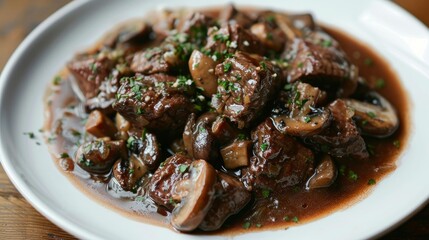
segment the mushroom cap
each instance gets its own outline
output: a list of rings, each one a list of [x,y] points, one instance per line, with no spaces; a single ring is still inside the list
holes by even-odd
[[[170,223],[176,229],[180,231],[191,231],[197,228],[200,223],[201,223],[212,205],[214,199],[215,189],[214,187],[217,180],[216,170],[208,163],[204,160],[197,160],[192,162],[189,168],[189,178],[176,182],[175,191],[181,197],[181,201],[173,210]]]

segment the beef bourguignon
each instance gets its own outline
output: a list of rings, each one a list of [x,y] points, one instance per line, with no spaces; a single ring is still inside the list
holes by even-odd
[[[382,59],[356,41],[332,29],[318,25],[310,14],[287,14],[268,10],[242,9],[230,5],[220,9],[163,11],[143,20],[134,20],[118,26],[92,48],[76,55],[58,75],[48,89],[46,129],[51,150],[63,169],[90,191],[109,197],[118,208],[146,218],[158,219],[160,223],[167,222],[176,230],[185,232],[280,226],[284,227],[309,220],[346,204],[362,195],[387,173],[395,168],[394,161],[406,139],[406,99],[396,78]]]

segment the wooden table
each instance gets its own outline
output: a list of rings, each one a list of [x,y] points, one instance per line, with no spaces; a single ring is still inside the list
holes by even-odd
[[[0,164],[0,239],[76,239],[53,224],[37,212],[22,196],[15,188],[10,181]],[[57,9],[66,4],[70,0],[40,0],[36,1],[28,0],[0,0],[0,70],[1,70],[12,52],[27,34],[39,23]],[[385,236],[381,239],[395,239],[399,240],[410,239],[429,239],[429,206],[427,206],[416,215],[396,229]],[[397,0],[397,2],[409,10],[423,21],[429,26],[429,15],[427,11],[429,8],[429,1],[423,0]]]

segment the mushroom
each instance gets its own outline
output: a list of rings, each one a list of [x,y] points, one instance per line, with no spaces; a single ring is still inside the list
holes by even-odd
[[[337,176],[337,169],[333,161],[330,156],[326,154],[327,155],[324,155],[321,161],[317,167],[314,174],[310,177],[306,184],[306,189],[309,190],[319,188],[329,187],[335,180]]]
[[[219,117],[213,122],[211,131],[219,142],[223,144],[230,142],[236,138],[239,133],[238,129],[235,128],[226,118],[222,117]]]
[[[148,171],[147,166],[138,158],[133,155],[129,159],[123,160],[121,159],[116,161],[113,168],[113,175],[114,177],[125,191],[131,191],[136,192],[136,184]]]
[[[107,137],[114,138],[115,134],[116,134],[117,130],[114,123],[104,114],[101,111],[97,110],[93,110],[89,115],[87,121],[85,125],[85,130],[92,135],[98,138],[105,137]]]
[[[170,223],[176,229],[180,231],[191,231],[197,228],[200,223],[202,222],[213,203],[215,190],[214,186],[217,180],[216,170],[207,162],[203,160],[197,160],[192,162],[188,170],[189,174],[189,178],[178,181],[175,185],[173,190],[174,192],[173,199],[179,199],[180,201],[172,211]]]
[[[131,20],[124,23],[117,27],[114,31],[110,33],[105,37],[103,41],[103,45],[113,48],[118,44],[127,44],[147,39],[152,31],[152,27],[144,21],[140,20]]]
[[[189,117],[188,122],[185,127],[185,130],[183,134],[183,138],[185,147],[189,155],[196,159],[203,159],[210,162],[214,164],[218,159],[218,144],[214,135],[212,132],[212,125],[216,118],[217,118],[217,114],[212,112],[207,112],[199,117],[196,122],[194,116],[192,115]]]
[[[345,101],[348,107],[354,109],[354,119],[357,125],[361,131],[363,135],[382,138],[387,137],[391,135],[396,131],[399,126],[399,120],[397,116],[396,112],[393,106],[383,97],[379,94],[375,92],[371,92],[365,97],[365,102],[353,99],[346,99]]]
[[[234,169],[240,167],[244,167],[249,165],[249,153],[251,149],[253,143],[249,140],[238,140],[225,147],[220,150],[221,155],[223,159],[225,168],[228,169]]]
[[[326,93],[318,88],[306,83],[299,82],[293,86],[289,94],[289,103],[287,103],[289,107],[289,114],[284,114],[272,117],[275,126],[281,133],[303,137],[317,134],[330,124],[331,116],[329,109],[325,108],[316,108],[316,106],[324,102],[326,98]]]
[[[121,114],[117,113],[116,112],[115,121],[115,125],[118,130],[118,138],[123,140],[127,140],[129,137],[128,131],[130,130],[131,126],[130,122],[125,119]]]
[[[188,63],[191,75],[197,87],[201,87],[204,90],[203,93],[205,96],[210,97],[217,92],[217,88],[218,84],[216,75],[214,74],[214,70],[217,64],[213,59],[208,56],[197,50],[194,50],[191,55]]]
[[[120,140],[116,141],[95,140],[83,144],[79,147],[76,153],[75,162],[83,169],[88,172],[98,174],[102,174],[106,173],[110,171],[115,161],[119,159],[126,160],[127,158],[127,149],[124,141]]]

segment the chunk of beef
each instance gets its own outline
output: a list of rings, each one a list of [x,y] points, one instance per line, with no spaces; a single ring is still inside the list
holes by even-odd
[[[159,46],[151,48],[135,53],[131,62],[131,69],[135,72],[146,74],[163,73],[167,73],[171,72],[176,73],[180,73],[187,72],[183,70],[188,68],[186,67],[189,57],[195,47],[195,45],[188,41],[190,37],[186,34],[182,33],[177,33],[166,38]]]
[[[349,61],[345,53],[340,47],[337,41],[321,30],[311,33],[307,38],[296,38],[289,44],[284,57],[291,63],[288,72],[288,82],[294,82],[298,80],[310,83],[327,91],[334,97],[346,97],[351,95],[356,90],[358,75],[358,68]]]
[[[152,33],[152,26],[148,23],[143,20],[140,19],[136,20],[131,20],[123,23],[118,26],[106,36],[104,37],[103,41],[103,45],[108,48],[126,49],[131,45],[140,45],[145,42],[149,40]]]
[[[283,50],[286,43],[286,37],[284,33],[281,29],[273,27],[268,23],[257,23],[252,25],[250,29],[251,33],[255,35],[264,46],[277,52]]]
[[[87,99],[97,96],[100,91],[100,87],[103,81],[105,81],[110,75],[115,62],[104,56],[99,58],[90,56],[82,56],[73,60],[67,64],[67,67],[73,76],[76,82],[84,97]]]
[[[118,91],[116,100],[113,104],[113,108],[118,112],[136,128],[141,129],[146,128],[153,131],[163,133],[167,132],[171,133],[182,128],[185,124],[189,114],[195,111],[190,99],[186,94],[190,91],[191,87],[185,83],[178,83],[180,79],[164,74],[156,74],[147,76],[140,76],[123,79],[122,84]]]
[[[248,28],[254,21],[250,16],[243,12],[238,10],[233,4],[229,4],[224,8],[221,11],[218,19],[221,25],[223,25],[230,22],[233,22],[245,28]]]
[[[346,103],[342,100],[337,100],[330,104],[329,108],[332,113],[333,120],[329,128],[326,129],[319,134],[307,138],[306,141],[311,144],[316,148],[323,152],[326,152],[331,155],[338,158],[346,157],[350,157],[358,159],[365,159],[369,157],[366,147],[365,141],[361,136],[355,123],[352,118],[354,115],[354,110],[347,107]]]
[[[194,12],[184,21],[182,25],[177,28],[179,28],[181,33],[184,33],[188,35],[189,39],[189,41],[195,44],[200,47],[205,43],[207,36],[208,27],[213,25],[214,23],[213,19],[204,14],[200,12]]]
[[[113,175],[124,191],[129,191],[136,192],[139,185],[138,183],[142,177],[143,177],[148,173],[148,169],[146,165],[140,159],[135,157],[136,156],[132,156],[127,159],[123,159],[119,160],[114,164],[113,169]]]
[[[149,195],[157,204],[165,207],[170,210],[171,210],[175,207],[175,203],[173,199],[173,188],[174,184],[180,180],[186,179],[188,174],[182,169],[186,169],[191,164],[192,160],[184,155],[176,154],[166,160],[155,172],[150,181],[149,186]]]
[[[204,49],[212,55],[213,60],[217,61],[222,60],[227,57],[231,55],[236,51],[240,51],[262,55],[266,54],[266,50],[256,36],[251,33],[250,31],[245,29],[241,26],[237,24],[232,22],[222,26],[221,28],[215,27],[210,28],[208,32],[207,44],[205,45]]]
[[[120,73],[114,70],[106,79],[105,81],[101,82],[97,96],[86,100],[85,105],[88,111],[99,110],[108,115],[113,114],[114,112],[112,105],[115,100],[116,93],[120,85],[119,86]]]
[[[225,115],[233,122],[237,123],[239,128],[249,127],[263,112],[267,103],[274,99],[283,84],[284,79],[279,68],[275,65],[259,56],[255,56],[242,52],[237,52],[233,58],[227,59],[221,64],[217,66],[215,72],[218,77],[218,93],[212,99],[212,105],[219,113]]]
[[[236,178],[222,172],[218,172],[218,182],[216,186],[217,194],[212,206],[208,212],[204,219],[199,226],[199,228],[205,231],[211,231],[219,229],[223,224],[227,218],[231,216],[240,212],[246,205],[250,201],[251,197],[251,193],[247,191],[241,182]]]
[[[314,155],[312,151],[291,137],[280,133],[273,125],[270,119],[267,119],[258,126],[252,133],[252,140],[254,144],[253,149],[254,155],[250,160],[250,166],[243,170],[243,175],[242,180],[247,189],[252,189],[253,187],[273,189],[277,187],[282,187],[293,186],[305,182],[313,172],[313,167]]]

